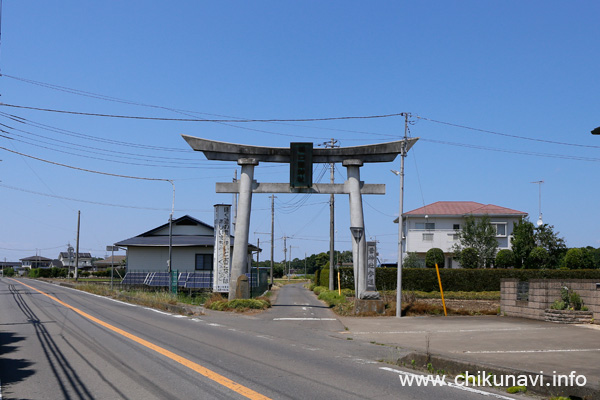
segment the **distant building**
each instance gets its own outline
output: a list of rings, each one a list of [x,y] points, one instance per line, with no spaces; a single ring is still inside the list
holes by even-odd
[[[20,260],[23,268],[29,269],[36,268],[50,268],[53,260],[52,259],[36,255],[36,256],[27,257]]]
[[[511,240],[514,224],[529,214],[520,211],[490,204],[485,205],[480,203],[469,201],[439,201],[402,214],[404,218],[403,232],[405,237],[403,248],[403,258],[409,253],[415,253],[424,267],[426,252],[432,248],[440,248],[445,254],[445,268],[457,268],[461,265],[454,259],[452,247],[458,242],[459,233],[464,225],[467,216],[481,217],[488,216],[496,230],[496,238],[498,242],[498,249],[511,249]]]
[[[67,268],[74,268],[76,259],[75,253],[73,247],[69,245],[67,251],[59,253],[58,260],[62,263],[62,267]],[[91,253],[79,253],[77,261],[79,269],[92,269],[92,257]]]

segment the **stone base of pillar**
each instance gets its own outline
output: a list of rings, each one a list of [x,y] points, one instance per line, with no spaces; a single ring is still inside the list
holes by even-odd
[[[250,298],[249,287],[249,281],[247,276],[243,275],[242,275],[237,279],[236,286],[235,295],[235,299],[246,299]]]
[[[360,299],[365,300],[375,300],[380,299],[380,295],[379,292],[375,291],[369,291],[367,290],[360,295]]]
[[[372,300],[362,299],[356,299],[355,304],[354,313],[358,315],[363,313],[370,314],[383,314],[385,311],[385,304],[383,300],[376,300],[370,299]]]

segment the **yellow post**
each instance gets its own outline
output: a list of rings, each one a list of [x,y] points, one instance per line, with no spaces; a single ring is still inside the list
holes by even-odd
[[[340,276],[340,272],[339,269],[337,274],[338,276],[338,292],[341,297],[341,283]]]
[[[444,298],[442,285],[440,276],[439,271],[438,264],[436,263],[435,265],[438,279],[441,295],[442,300],[443,304],[444,312],[445,316],[447,316],[447,312]]]

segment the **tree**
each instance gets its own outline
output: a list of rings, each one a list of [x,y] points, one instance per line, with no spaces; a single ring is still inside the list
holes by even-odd
[[[538,245],[546,249],[548,253],[548,264],[550,268],[558,268],[562,259],[565,255],[567,248],[563,238],[558,237],[559,232],[554,232],[554,226],[546,224],[544,224],[536,228],[535,238]]]
[[[567,268],[572,269],[578,269],[585,268],[585,264],[584,255],[582,249],[578,248],[570,248],[566,253],[564,259],[564,263]]]
[[[515,265],[515,257],[513,251],[509,249],[501,249],[496,255],[494,266],[497,268],[513,268]]]
[[[549,256],[548,252],[545,248],[541,247],[535,247],[529,254],[525,267],[531,269],[545,269],[548,265]]]
[[[459,237],[459,241],[454,245],[453,250],[460,260],[460,253],[467,248],[472,248],[476,250],[478,259],[477,267],[485,267],[491,264],[495,257],[496,251],[498,247],[498,243],[496,239],[496,230],[490,222],[490,217],[486,215],[479,218],[472,216],[467,216],[465,222],[463,229],[458,233]]]
[[[426,252],[425,263],[426,267],[430,268],[434,268],[437,263],[439,268],[444,268],[444,261],[445,257],[442,249],[436,248],[431,248]]]
[[[515,268],[523,268],[527,262],[530,253],[536,246],[534,225],[526,217],[514,225],[511,241],[512,250],[515,258]]]
[[[404,258],[402,263],[402,267],[405,268],[419,268],[422,266],[421,265],[418,258],[416,254],[416,252],[409,252]]]
[[[460,263],[463,268],[467,268],[472,269],[477,268],[479,264],[479,256],[478,252],[475,248],[469,247],[460,251],[458,258]]]

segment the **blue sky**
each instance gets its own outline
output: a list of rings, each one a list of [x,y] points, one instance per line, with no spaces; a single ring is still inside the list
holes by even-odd
[[[405,212],[441,200],[463,200],[494,204],[527,212],[535,222],[538,215],[538,186],[530,182],[541,180],[543,221],[553,225],[570,247],[600,246],[600,218],[597,211],[600,138],[589,133],[599,125],[600,4],[590,1],[462,2],[236,1],[213,2],[185,1],[59,2],[3,1],[0,53],[0,101],[6,104],[93,113],[172,118],[217,118],[290,119],[411,113],[410,136],[421,138],[406,158]],[[232,180],[236,163],[208,161],[190,150],[180,134],[238,143],[287,147],[291,141],[312,141],[316,145],[335,137],[344,147],[401,139],[405,121],[400,117],[322,122],[258,123],[228,123],[153,121],[70,115],[0,106],[2,130],[1,147],[39,158],[90,170],[141,177],[174,179],[176,189],[175,218],[187,214],[212,224],[214,203],[231,203],[231,195],[215,193],[215,183]],[[1,212],[0,257],[10,261],[36,254],[54,258],[76,239],[77,210],[81,210],[80,250],[104,257],[106,246],[167,222],[171,205],[171,187],[167,182],[134,180],[98,175],[53,165],[1,150],[0,175]],[[289,236],[293,258],[328,250],[329,196],[279,195],[276,200],[275,260],[283,260],[283,236]],[[367,183],[386,183],[387,195],[363,197],[367,236],[379,242],[380,259],[395,262],[397,248],[398,178],[388,170],[399,169],[399,157],[394,163],[366,165],[360,172]],[[267,195],[254,195],[250,240],[266,249],[260,259],[269,258],[270,200]],[[347,196],[336,196],[336,250],[351,249]],[[286,165],[261,164],[254,175],[261,182],[287,182],[289,173]],[[314,175],[328,182],[329,172],[316,165]],[[335,182],[343,182],[346,172],[338,164]]]

